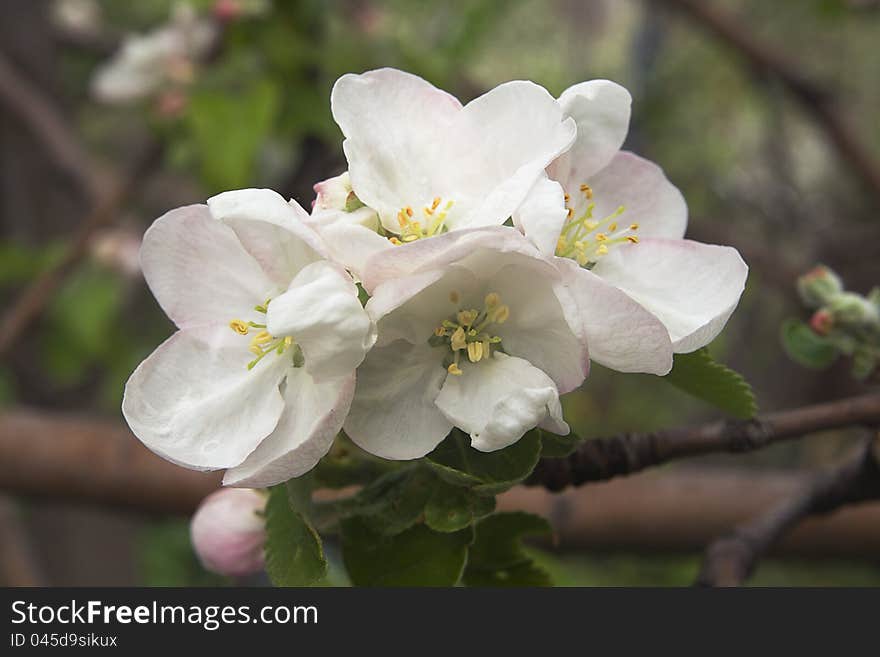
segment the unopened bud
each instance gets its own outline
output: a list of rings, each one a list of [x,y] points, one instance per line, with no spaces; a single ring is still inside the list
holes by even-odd
[[[839,294],[833,298],[828,306],[828,310],[833,316],[836,323],[848,327],[877,327],[880,323],[880,310],[868,300],[860,295],[848,292]]]
[[[204,499],[191,520],[190,529],[192,544],[201,562],[206,569],[225,576],[240,577],[258,572],[264,567],[265,521],[263,514],[267,499],[265,493],[254,489],[234,488],[222,488]]]
[[[830,269],[823,265],[819,265],[798,279],[797,284],[798,291],[805,305],[811,308],[819,308],[829,304],[833,298],[843,292],[842,280]]]
[[[813,331],[818,335],[825,336],[830,333],[834,325],[834,317],[827,309],[822,309],[815,312],[811,318],[809,324]]]

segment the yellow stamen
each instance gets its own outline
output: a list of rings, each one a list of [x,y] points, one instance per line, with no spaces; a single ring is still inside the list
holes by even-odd
[[[466,335],[464,329],[461,327],[459,327],[452,333],[450,345],[453,351],[465,349],[467,345],[466,340]]]
[[[247,335],[249,330],[248,325],[240,319],[233,319],[229,324],[230,328],[237,333],[241,335]]]
[[[628,236],[627,235],[626,240],[634,244],[638,244],[640,239],[636,236]]]
[[[458,376],[462,375],[462,371],[456,363],[453,363],[448,366],[447,370],[449,374],[453,375]]]
[[[468,357],[470,361],[475,363],[480,361],[483,356],[483,346],[481,342],[471,342],[473,343],[468,343],[467,347]]]
[[[408,217],[412,217],[413,215],[413,209],[409,206],[408,205],[405,209],[406,214]]]
[[[388,238],[392,245],[398,246],[402,244],[402,243],[399,238],[391,236],[393,237]]]
[[[634,231],[639,229],[639,224],[637,223],[632,223],[629,228]]]
[[[493,311],[492,316],[492,321],[499,324],[503,323],[508,319],[510,314],[510,308],[505,304],[499,306]]]
[[[598,247],[597,252],[598,255],[606,255],[608,252],[608,247],[603,244]]]
[[[487,294],[484,300],[485,304],[487,308],[492,309],[498,305],[501,301],[500,295],[496,292],[492,292]]]
[[[460,325],[469,327],[476,319],[478,314],[477,310],[464,310],[457,313],[457,318]]]
[[[441,197],[435,197],[432,202],[431,209],[432,211],[436,209],[439,205],[441,201]]]

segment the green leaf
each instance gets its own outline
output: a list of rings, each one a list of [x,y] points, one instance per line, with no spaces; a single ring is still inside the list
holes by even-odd
[[[427,469],[418,464],[385,474],[364,488],[360,493],[340,504],[343,516],[357,516],[365,526],[378,533],[388,535],[398,534],[409,528],[420,519],[437,480],[436,476]]]
[[[558,435],[536,428],[531,431],[537,433],[541,439],[542,447],[541,454],[541,458],[561,458],[569,455],[575,451],[582,443],[584,439],[572,432],[565,436]]]
[[[473,540],[473,528],[468,528],[460,531],[448,533],[436,532],[421,524],[394,536],[385,536],[374,531],[358,518],[351,518],[341,522],[343,559],[352,583],[358,586],[454,586],[461,577],[467,557],[467,548]]]
[[[678,388],[739,418],[746,419],[753,417],[757,411],[756,399],[750,386],[740,374],[713,360],[707,349],[705,348],[687,354],[675,354],[673,370],[663,378]]]
[[[541,454],[541,437],[530,431],[513,445],[498,451],[486,453],[475,450],[470,445],[469,436],[458,429],[453,429],[449,436],[425,458],[427,463],[442,479],[454,485],[468,487],[483,495],[493,495],[508,489],[524,479],[532,472]]]
[[[491,496],[480,495],[469,489],[456,486],[438,480],[434,485],[432,493],[425,508],[425,522],[431,529],[441,532],[451,532],[460,530],[472,524],[475,519],[490,514],[495,508],[495,499]]]
[[[833,342],[828,338],[817,334],[807,325],[797,319],[789,319],[782,324],[781,335],[784,348],[792,360],[805,367],[813,369],[824,369],[830,366],[838,357],[840,352]]]
[[[526,536],[547,536],[553,533],[549,523],[542,517],[522,512],[510,512],[490,515],[476,524],[476,538],[469,552],[468,563],[463,579],[467,586],[548,586],[552,584],[549,575],[533,561],[522,545],[522,538]]]
[[[305,478],[291,480],[287,485],[272,486],[266,508],[266,571],[274,585],[287,587],[312,585],[324,577],[327,571],[327,564],[322,547],[321,539],[307,518],[306,511],[310,493],[310,484]]]

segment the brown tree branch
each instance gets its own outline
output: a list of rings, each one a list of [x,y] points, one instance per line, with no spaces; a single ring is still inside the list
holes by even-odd
[[[744,452],[758,449],[773,443],[820,431],[850,426],[880,423],[880,393],[876,392],[852,398],[763,415],[748,421],[721,420],[696,426],[676,428],[644,433],[626,433],[615,436],[588,440],[568,457],[542,459],[527,482],[531,485],[541,485],[552,491],[629,474],[675,459],[720,452]]]
[[[21,294],[0,319],[0,359],[4,358],[20,337],[38,317],[66,276],[88,253],[91,240],[99,230],[116,219],[121,207],[141,182],[146,173],[161,159],[162,143],[150,138],[146,145],[139,151],[126,171],[120,178],[97,202],[93,209],[79,226],[63,258],[54,266],[36,278]]]
[[[869,441],[854,455],[838,466],[821,470],[806,479],[796,494],[771,507],[769,511],[749,522],[736,527],[731,534],[715,541],[709,547],[697,580],[699,586],[739,586],[750,576],[760,558],[786,533],[809,515],[827,513],[848,504],[880,499],[880,469],[873,444]]]
[[[835,101],[832,93],[825,89],[797,66],[784,52],[756,38],[754,30],[739,24],[737,19],[713,3],[706,0],[653,0],[682,12],[703,28],[715,35],[741,55],[753,69],[763,75],[769,75],[777,78],[823,131],[840,156],[863,181],[880,202],[880,163],[865,145],[866,140],[858,135]]]
[[[45,586],[46,582],[45,575],[35,557],[33,547],[21,518],[21,511],[12,499],[5,496],[0,496],[0,586],[26,587]]]

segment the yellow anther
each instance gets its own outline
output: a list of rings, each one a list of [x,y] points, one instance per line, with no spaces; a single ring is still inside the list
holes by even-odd
[[[399,238],[393,236],[389,238],[390,243],[393,245],[398,246],[402,244],[402,243]]]
[[[640,239],[636,236],[627,236],[626,239],[630,242],[634,244],[638,244]]]
[[[482,359],[483,355],[483,346],[481,342],[472,342],[467,344],[467,351],[469,360],[474,363],[478,362]]]
[[[442,337],[446,335],[446,328],[445,330],[442,326],[440,327],[435,328],[434,332],[435,336]]]
[[[449,374],[453,375],[458,376],[462,375],[462,371],[458,365],[453,363],[448,366],[447,370]]]
[[[595,236],[595,240],[598,242],[602,242],[607,240],[607,235],[603,233],[597,233]]]
[[[431,209],[432,211],[436,209],[439,205],[441,201],[441,197],[435,197],[432,202]]]
[[[265,344],[272,341],[272,337],[270,333],[266,330],[262,330],[253,337],[251,344],[256,345],[260,345]]]
[[[588,200],[593,198],[593,192],[590,186],[586,184],[580,184],[580,191],[585,195]]]
[[[564,199],[567,204],[570,200],[570,196],[568,193],[564,193]]]
[[[568,209],[567,207],[567,219],[572,219],[574,215],[574,213],[573,209],[569,207]]]
[[[470,326],[476,319],[479,313],[475,310],[465,310],[457,312],[457,318],[460,325],[465,326]]]
[[[413,234],[409,234],[402,237],[402,241],[406,243],[412,242],[417,240],[419,239],[419,235]]]
[[[584,224],[585,228],[589,231],[591,231],[598,227],[599,223],[595,221],[585,221]]]
[[[603,244],[598,247],[597,252],[598,255],[606,255],[608,252],[608,247]]]
[[[466,335],[464,330],[462,327],[458,327],[453,333],[451,337],[450,344],[453,351],[465,349],[467,345],[466,340]]]
[[[397,216],[398,222],[401,228],[405,228],[407,226],[408,220],[405,213],[401,210],[398,214]]]
[[[492,316],[492,321],[500,324],[505,322],[509,318],[510,312],[509,307],[505,304],[499,306],[493,311]]]
[[[459,293],[456,291],[451,291],[449,295],[449,299],[451,303],[455,304],[459,304],[460,298]]]
[[[629,226],[629,229],[634,231],[639,229],[639,225],[638,223],[634,223]]]
[[[500,295],[496,292],[491,292],[487,294],[484,300],[485,304],[488,309],[492,309],[501,303],[501,299]]]
[[[413,215],[413,209],[409,206],[408,205],[405,209],[406,214],[408,217],[412,217]]]
[[[289,348],[293,343],[293,337],[291,336],[286,336],[284,339],[283,343],[285,348]]]
[[[233,319],[229,324],[230,328],[237,333],[241,335],[247,335],[249,330],[246,323],[239,319]]]
[[[618,226],[617,223],[611,223],[608,228],[609,232],[613,233],[617,231]]]
[[[258,356],[262,356],[264,352],[263,351],[260,346],[255,344],[251,344],[249,347],[249,351],[253,353]]]

